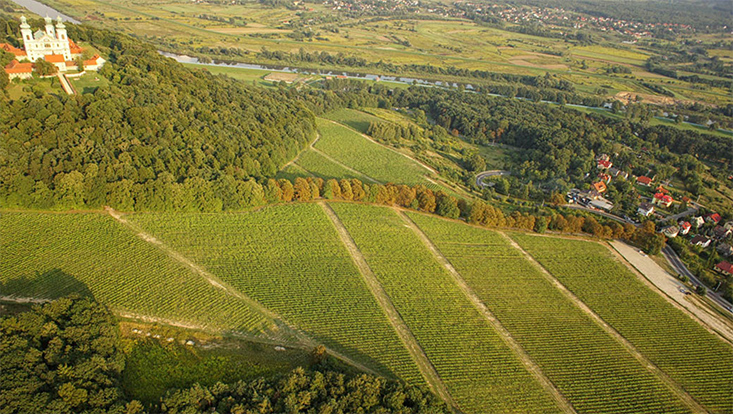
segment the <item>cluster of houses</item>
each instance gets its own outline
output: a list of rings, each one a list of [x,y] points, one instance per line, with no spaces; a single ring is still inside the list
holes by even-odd
[[[35,63],[39,58],[54,65],[61,72],[80,69],[78,59],[82,56],[83,50],[72,40],[68,38],[66,28],[60,16],[54,26],[52,18],[45,17],[45,28],[33,32],[25,17],[22,15],[20,28],[24,46],[23,50],[6,43],[0,43],[0,49],[14,55],[14,59],[4,69],[10,79],[26,79],[31,78],[35,69]],[[98,70],[106,61],[98,55],[94,55],[91,59],[86,59],[81,62],[84,70]]]

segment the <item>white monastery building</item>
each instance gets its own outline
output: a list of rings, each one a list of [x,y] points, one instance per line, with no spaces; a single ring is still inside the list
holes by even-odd
[[[17,78],[26,79],[31,77],[34,67],[33,62],[42,59],[55,65],[60,73],[70,70],[78,70],[76,59],[82,56],[83,51],[73,40],[69,39],[61,17],[58,17],[55,26],[52,19],[48,17],[45,18],[45,28],[33,32],[25,17],[22,15],[20,28],[24,49],[19,49],[9,44],[0,43],[0,49],[15,55],[15,60],[6,66],[5,70],[11,79]],[[98,55],[94,55],[91,59],[83,60],[83,70],[98,70],[106,61]]]

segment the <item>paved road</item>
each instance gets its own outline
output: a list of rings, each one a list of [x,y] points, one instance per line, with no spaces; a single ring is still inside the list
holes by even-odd
[[[661,222],[672,221],[676,222],[680,219],[687,216],[694,214],[698,211],[698,209],[694,207],[692,207],[687,210],[681,213],[676,214],[671,216],[669,216],[662,220],[659,221]]]
[[[663,255],[677,272],[686,276],[692,281],[695,286],[702,285],[702,284],[687,268],[671,247],[665,245],[665,246],[662,250]],[[733,314],[733,305],[728,302],[717,293],[708,288],[707,292],[707,296],[729,312]]]
[[[485,184],[483,183],[483,179],[489,177],[494,176],[498,176],[511,175],[511,171],[501,170],[490,170],[484,171],[479,173],[476,178],[476,185],[481,188],[485,187]]]
[[[591,208],[576,204],[565,204],[561,206],[563,207],[573,209],[586,211],[606,217],[621,223],[630,223],[621,217],[615,215],[604,211]],[[634,224],[633,222],[629,224]]]

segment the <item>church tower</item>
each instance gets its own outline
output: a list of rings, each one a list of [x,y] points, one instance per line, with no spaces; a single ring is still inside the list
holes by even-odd
[[[52,19],[46,15],[45,20],[45,30],[46,34],[52,38],[56,38],[55,31]]]
[[[20,24],[21,33],[24,43],[26,43],[29,41],[33,40],[33,36],[31,28],[27,22],[26,18],[23,16],[21,16],[21,26]]]
[[[63,42],[68,42],[68,40],[66,28],[62,21],[62,18],[58,15],[57,20],[56,29],[57,39]]]

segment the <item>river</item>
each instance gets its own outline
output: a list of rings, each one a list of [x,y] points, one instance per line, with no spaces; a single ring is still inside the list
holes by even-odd
[[[38,1],[34,0],[10,0],[13,2],[21,6],[42,17],[46,17],[46,16],[54,18],[54,19],[59,16],[64,20],[76,24],[80,24],[81,22],[50,7]]]

